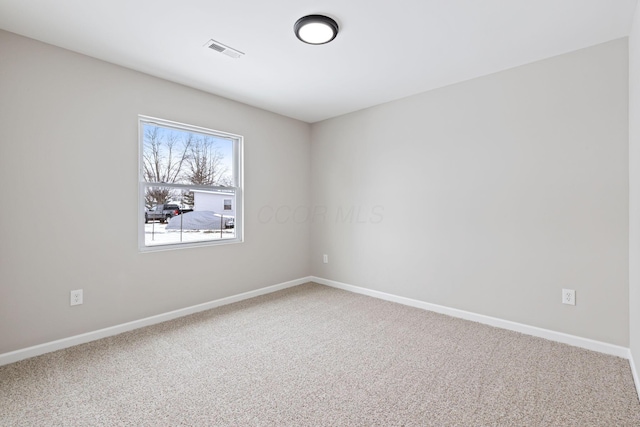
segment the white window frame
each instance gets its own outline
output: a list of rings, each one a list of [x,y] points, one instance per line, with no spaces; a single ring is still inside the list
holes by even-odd
[[[244,220],[243,211],[243,136],[220,131],[148,116],[138,115],[138,141],[139,145],[138,174],[139,187],[138,196],[138,246],[140,252],[150,252],[175,249],[195,247],[224,245],[244,242],[243,229]],[[235,238],[194,242],[177,242],[147,246],[145,242],[145,188],[158,186],[180,189],[213,190],[235,190],[235,215],[234,222]],[[153,183],[144,181],[144,124],[151,124],[180,131],[194,132],[233,140],[232,174],[233,186],[224,187],[214,186],[203,186],[184,184],[162,183]]]

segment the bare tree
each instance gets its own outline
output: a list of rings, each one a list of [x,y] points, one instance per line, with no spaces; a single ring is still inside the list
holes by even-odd
[[[201,135],[193,138],[189,148],[189,155],[186,161],[187,165],[185,172],[185,179],[192,184],[204,185],[225,186],[231,185],[231,180],[227,166],[223,164],[224,156],[221,152],[216,144],[214,139],[208,136]],[[194,197],[192,191],[183,195],[183,202],[192,206]]]
[[[195,138],[193,134],[189,133],[183,138],[175,132],[164,132],[157,126],[150,126],[145,128],[143,156],[144,163],[143,170],[145,182],[172,183],[181,182],[183,171],[183,166],[188,159],[191,145]],[[154,204],[165,203],[175,196],[171,189],[163,187],[148,187],[145,196],[145,203],[148,208]]]

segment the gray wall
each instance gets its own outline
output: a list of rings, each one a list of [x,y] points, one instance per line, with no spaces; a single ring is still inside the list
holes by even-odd
[[[258,219],[261,207],[276,204],[309,205],[310,125],[5,32],[0,32],[0,181],[3,185],[4,210],[0,226],[0,353],[7,352],[299,278],[309,275],[309,234],[307,223],[282,224]],[[137,229],[140,218],[137,209],[138,113],[243,135],[245,139],[245,240],[242,244],[138,254]],[[84,288],[84,305],[69,307],[69,290]]]
[[[629,344],[628,277],[628,40],[622,39],[349,114],[312,125],[312,197],[319,214],[312,225],[311,274],[340,282],[624,346]],[[576,307],[560,304],[562,287],[577,290]],[[329,264],[322,264],[323,253],[329,254]]]
[[[629,39],[630,78],[629,99],[629,125],[630,129],[629,150],[630,215],[629,258],[630,270],[629,274],[630,340],[630,346],[636,370],[640,369],[640,8],[637,8],[634,18],[632,32]],[[640,372],[636,372],[636,378],[640,378]],[[640,384],[636,384],[636,385],[640,392]]]
[[[640,235],[632,220],[629,234],[628,176],[631,172],[631,218],[638,216],[638,164],[628,160],[628,41],[619,40],[310,125],[4,32],[0,32],[0,180],[5,186],[5,204],[10,209],[0,222],[0,353],[2,353],[311,275],[625,346],[630,342],[636,360],[640,360],[640,297]],[[139,254],[137,250],[137,114],[143,114],[245,135],[245,242],[241,244]],[[561,287],[576,288],[578,305],[572,308],[559,303]],[[85,305],[68,307],[69,289],[85,290]],[[631,65],[640,63],[637,20],[631,41]],[[631,115],[636,118],[640,82],[631,78]],[[630,150],[640,151],[638,132],[632,125]],[[323,253],[329,254],[329,264],[322,264]],[[632,263],[628,264],[630,234]],[[631,289],[626,274],[631,267]]]

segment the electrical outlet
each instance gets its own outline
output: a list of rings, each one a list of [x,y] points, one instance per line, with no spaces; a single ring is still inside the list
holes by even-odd
[[[323,263],[327,264],[329,262],[328,260],[328,256],[327,254],[323,254]]]
[[[562,289],[562,303],[565,304],[572,305],[576,305],[576,301],[575,290],[569,289]]]
[[[77,290],[72,290],[70,293],[70,306],[83,304],[83,291],[84,290],[81,289]]]

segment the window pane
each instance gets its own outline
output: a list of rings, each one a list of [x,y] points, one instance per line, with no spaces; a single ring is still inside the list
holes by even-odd
[[[220,186],[234,186],[233,177],[233,139],[190,131],[165,127],[150,123],[143,123],[142,129],[143,135],[143,178],[145,182],[189,184]]]
[[[145,210],[145,228],[144,235],[145,246],[148,246],[233,239],[236,237],[235,224],[235,210],[224,210],[224,200],[235,201],[235,190],[218,191],[193,190],[182,194],[191,194],[193,203],[190,207],[178,201],[156,204]],[[146,193],[158,193],[162,191],[171,194],[180,193],[180,189],[165,187],[154,186],[146,188]]]

